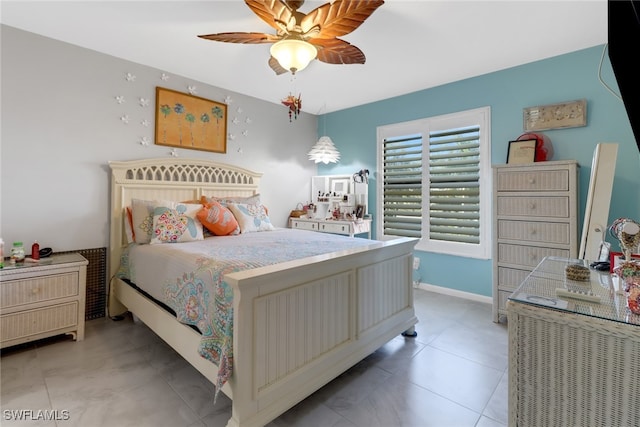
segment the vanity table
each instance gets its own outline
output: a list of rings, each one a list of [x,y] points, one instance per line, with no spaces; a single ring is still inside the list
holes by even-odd
[[[638,425],[640,418],[640,317],[627,310],[624,295],[616,292],[616,282],[608,272],[590,271],[590,281],[580,282],[565,279],[565,268],[571,264],[588,265],[587,261],[550,256],[543,259],[508,299],[507,306],[509,341],[509,426],[570,426],[601,427]],[[562,290],[588,292],[599,301],[593,301],[561,296]]]

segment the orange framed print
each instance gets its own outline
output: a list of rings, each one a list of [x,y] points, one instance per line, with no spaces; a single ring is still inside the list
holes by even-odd
[[[160,87],[156,87],[155,136],[155,144],[172,147],[208,151],[219,153],[226,153],[227,117],[227,105],[189,94]]]

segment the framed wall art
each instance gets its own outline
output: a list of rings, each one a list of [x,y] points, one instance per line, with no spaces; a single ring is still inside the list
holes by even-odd
[[[227,117],[227,108],[226,104],[221,103],[196,96],[164,88],[156,87],[155,134],[155,144],[172,147],[208,151],[219,153],[226,153]]]
[[[587,122],[587,102],[586,99],[571,101],[561,103],[523,108],[523,129],[526,131],[535,131],[586,126]]]
[[[530,140],[523,140],[509,141],[507,160],[507,164],[518,164],[533,163],[535,160],[535,154],[537,141],[535,138]]]

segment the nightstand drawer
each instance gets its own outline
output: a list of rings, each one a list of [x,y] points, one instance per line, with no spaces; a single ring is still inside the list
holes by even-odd
[[[517,171],[509,170],[501,170],[497,172],[497,176],[496,191],[569,191],[569,171],[566,169],[562,170]]]
[[[62,298],[77,296],[79,293],[79,278],[77,272],[45,276],[39,277],[32,277],[21,279],[2,282],[0,294],[1,296],[0,307],[4,309],[17,306]]]
[[[523,241],[541,243],[563,244],[568,245],[570,242],[570,227],[568,223],[541,222],[527,221],[498,220],[498,239],[502,239]]]
[[[30,310],[18,312],[1,316],[0,338],[0,342],[4,342],[16,339],[27,341],[29,337],[40,334],[52,332],[67,328],[77,327],[79,321],[78,316],[78,301],[73,301],[68,303]]]
[[[539,197],[497,196],[497,216],[516,216],[539,217],[568,218],[570,210],[569,201],[569,197]]]

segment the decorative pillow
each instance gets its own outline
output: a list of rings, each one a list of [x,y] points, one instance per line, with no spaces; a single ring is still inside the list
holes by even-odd
[[[246,233],[264,231],[274,230],[274,227],[271,222],[263,205],[259,204],[251,204],[229,203],[228,206],[238,222],[240,227],[241,233]]]
[[[245,197],[243,196],[233,196],[217,197],[213,197],[201,196],[201,201],[202,205],[213,202],[218,202],[226,207],[229,203],[252,204],[260,204],[260,194],[256,194],[254,195]]]
[[[206,229],[215,235],[220,235],[239,234],[240,230],[238,222],[230,210],[219,203],[219,202],[215,201],[210,203],[206,203],[202,209],[197,214],[198,219]]]
[[[174,243],[200,240],[204,240],[202,225],[197,218],[197,213],[202,209],[202,205],[196,204],[170,203],[156,205],[153,212],[153,234],[150,241],[151,244],[166,243]]]
[[[141,244],[150,243],[153,226],[153,211],[156,204],[173,203],[166,201],[155,201],[136,199],[132,199],[131,205],[132,215],[132,232],[136,243]]]

